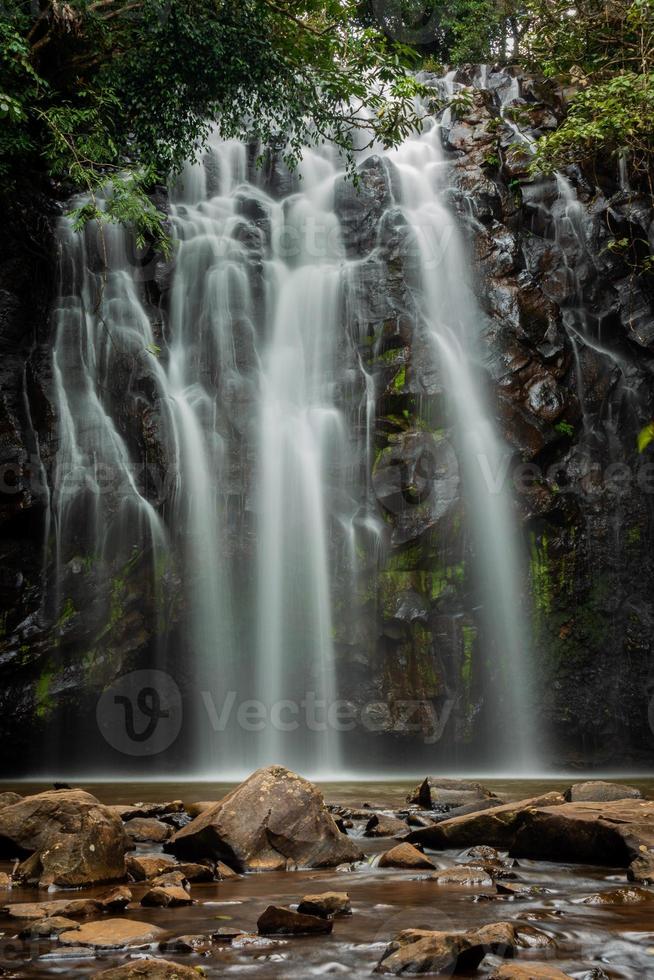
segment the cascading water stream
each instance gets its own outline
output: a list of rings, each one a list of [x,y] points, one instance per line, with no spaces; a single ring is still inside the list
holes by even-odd
[[[151,554],[155,592],[163,552],[176,565],[188,629],[181,651],[168,651],[168,660],[190,676],[191,724],[186,736],[195,772],[208,776],[278,762],[315,774],[343,772],[344,742],[328,710],[342,696],[336,635],[345,626],[355,633],[361,567],[378,568],[386,558],[388,534],[374,492],[376,376],[362,356],[365,320],[359,294],[381,247],[386,217],[401,214],[413,241],[415,274],[406,283],[415,318],[428,337],[425,356],[442,380],[453,422],[453,441],[461,471],[489,682],[487,712],[492,730],[510,732],[512,748],[497,734],[493,764],[523,771],[537,763],[537,733],[530,715],[528,634],[519,604],[522,571],[520,547],[506,482],[508,457],[497,435],[480,385],[477,344],[480,317],[461,235],[443,201],[448,171],[435,123],[379,162],[393,190],[370,249],[354,257],[347,250],[335,198],[344,173],[334,150],[307,152],[300,180],[282,173],[283,194],[274,193],[246,145],[212,139],[201,161],[187,168],[170,195],[175,260],[164,302],[167,314],[155,337],[151,311],[127,253],[127,235],[110,227],[107,273],[64,225],[64,261],[54,362],[60,421],[59,478],[52,503],[60,572],[80,547],[75,526],[82,512],[101,560],[124,565],[135,551]],[[138,444],[110,382],[119,355],[143,363],[157,404],[159,435],[172,479],[153,505],[146,477],[135,472]],[[96,469],[104,463],[120,475],[120,491],[106,496],[97,489]],[[133,371],[128,378],[128,398],[140,402]],[[238,710],[253,705],[256,718]]]
[[[511,506],[509,470],[510,453],[498,438],[476,368],[479,357],[477,342],[481,315],[470,280],[470,266],[456,222],[442,201],[447,175],[438,126],[428,124],[423,135],[407,142],[392,156],[401,176],[401,203],[417,243],[421,282],[415,306],[429,329],[453,416],[457,452],[463,472],[466,505],[481,596],[484,604],[483,621],[493,661],[495,703],[491,711],[496,725],[503,714],[511,716],[510,746],[496,735],[494,764],[503,765],[511,752],[511,768],[516,771],[535,771],[539,758],[529,685],[530,641],[526,618],[518,603],[524,571],[518,531]]]

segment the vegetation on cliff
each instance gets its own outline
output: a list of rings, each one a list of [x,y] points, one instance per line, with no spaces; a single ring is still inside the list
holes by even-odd
[[[303,144],[328,138],[341,145],[347,157],[355,143],[375,138],[390,146],[405,137],[416,121],[412,99],[417,87],[405,71],[404,60],[412,54],[406,46],[391,45],[375,27],[351,30],[352,9],[340,0],[36,0],[7,0],[0,13],[0,40],[3,52],[0,70],[0,176],[8,199],[23,187],[48,180],[63,182],[65,190],[78,189],[91,197],[79,219],[100,216],[96,192],[108,183],[113,189],[101,207],[105,219],[135,224],[140,235],[161,235],[161,217],[146,192],[181,166],[216,123],[224,137],[248,138],[265,146],[281,146],[290,165],[296,163]]]

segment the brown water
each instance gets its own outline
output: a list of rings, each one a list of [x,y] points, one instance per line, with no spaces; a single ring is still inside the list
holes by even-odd
[[[165,957],[203,968],[207,977],[286,978],[293,980],[326,976],[369,978],[388,940],[403,928],[462,929],[533,914],[543,917],[532,923],[556,937],[559,946],[551,963],[577,978],[600,966],[609,978],[654,978],[654,890],[651,903],[613,908],[582,906],[575,901],[592,892],[625,884],[625,869],[551,864],[521,860],[517,873],[522,882],[547,888],[547,892],[526,900],[475,901],[476,896],[490,890],[440,886],[412,872],[378,869],[374,864],[376,855],[391,845],[388,840],[374,841],[362,841],[369,859],[353,872],[307,871],[247,875],[236,881],[192,885],[193,907],[172,910],[146,909],[138,906],[146,885],[131,885],[134,901],[126,915],[170,930],[171,937],[192,933],[209,933],[225,925],[256,933],[256,920],[268,904],[292,905],[308,892],[347,890],[352,900],[353,916],[336,918],[332,936],[281,940],[257,940],[253,945],[216,947],[207,959],[196,954]],[[85,977],[128,960],[125,953],[106,954],[99,958],[64,959],[55,944],[43,941],[29,944],[13,939],[19,928],[5,916],[0,921],[2,965],[13,977]],[[123,803],[181,798],[188,802],[220,798],[232,784],[159,783],[84,784],[104,802]],[[412,782],[323,783],[325,799],[351,804],[401,808]],[[569,784],[570,780],[510,781],[484,780],[495,792],[508,798],[522,798]],[[47,894],[31,889],[11,889],[4,900],[14,902],[76,895],[70,891]],[[431,857],[440,868],[453,865],[459,854],[440,851]],[[488,955],[475,976],[488,976],[497,960]],[[653,797],[654,780],[629,780]],[[544,961],[543,953],[520,951],[520,961]],[[45,787],[24,783],[15,788],[24,794]],[[139,845],[139,853],[158,853],[157,845]],[[105,892],[106,888],[84,890],[85,896]],[[0,869],[11,870],[7,862]]]

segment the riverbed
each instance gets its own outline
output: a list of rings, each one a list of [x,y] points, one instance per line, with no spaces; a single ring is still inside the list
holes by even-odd
[[[654,978],[654,889],[651,903],[602,907],[579,904],[586,895],[626,884],[625,869],[520,860],[514,869],[519,881],[540,890],[527,898],[497,896],[494,888],[440,885],[419,872],[375,867],[379,854],[395,844],[395,840],[360,838],[367,860],[350,870],[280,872],[244,875],[238,879],[192,885],[192,907],[149,910],[138,905],[148,886],[144,883],[129,885],[134,899],[124,915],[168,929],[171,936],[215,932],[221,928],[255,934],[258,917],[269,904],[294,905],[308,892],[348,891],[354,914],[336,918],[332,935],[271,940],[260,938],[213,945],[210,955],[164,953],[167,959],[202,968],[206,977],[306,978],[327,976],[370,977],[388,941],[403,928],[463,930],[502,920],[524,919],[556,938],[556,949],[520,951],[520,962],[546,960],[576,978]],[[126,962],[129,956],[146,954],[120,952],[69,958],[54,941],[17,941],[17,923],[5,916],[1,920],[3,977],[93,976],[100,969]],[[179,799],[189,802],[220,799],[233,783],[80,783],[106,804]],[[416,784],[415,780],[321,784],[326,800],[359,807],[368,803],[372,809],[401,810],[408,791]],[[570,785],[569,780],[483,780],[490,789],[508,799],[520,799]],[[4,904],[74,896],[73,891],[40,892],[33,888],[16,887],[3,893]],[[442,851],[428,854],[439,868],[451,867],[460,857],[460,852]],[[42,784],[0,784],[0,792],[11,788],[25,794],[48,788]],[[474,976],[489,976],[498,959],[488,955]],[[654,795],[654,780],[631,778],[647,797]],[[138,844],[136,854],[161,853],[160,845]],[[89,897],[108,891],[105,886],[82,890]],[[0,871],[12,871],[10,862],[2,862]]]

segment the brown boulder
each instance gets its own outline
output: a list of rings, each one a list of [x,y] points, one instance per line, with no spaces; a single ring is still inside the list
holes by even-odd
[[[270,905],[259,918],[257,924],[259,935],[288,935],[321,934],[331,933],[333,926],[333,919],[305,914],[281,907]]]
[[[97,948],[118,948],[126,946],[147,944],[158,940],[163,937],[166,931],[148,923],[140,922],[126,918],[96,920],[85,923],[74,931],[64,932],[60,935],[59,940],[63,945],[86,946]]]
[[[492,923],[475,930],[469,930],[468,935],[481,943],[487,951],[497,955],[512,957],[518,949],[550,948],[556,945],[554,938],[547,933],[526,924],[506,922]]]
[[[193,901],[186,889],[181,885],[156,885],[149,889],[141,900],[141,905],[145,907],[157,907],[164,908],[191,905]]]
[[[536,859],[625,866],[638,857],[649,853],[654,847],[654,802],[635,799],[600,803],[572,803],[559,807],[536,807],[525,810],[511,846],[512,854]]]
[[[431,860],[419,850],[411,844],[406,842],[399,844],[382,854],[379,863],[379,868],[397,868],[420,869],[428,868],[433,870],[435,866]]]
[[[170,869],[170,873],[179,872],[190,882],[206,882],[213,881],[217,878],[213,867],[208,864],[188,862],[175,865]],[[232,871],[232,875],[236,876]]]
[[[298,906],[298,913],[326,918],[336,915],[352,915],[350,899],[348,893],[330,892],[325,893],[305,895]]]
[[[363,858],[360,848],[340,832],[324,803],[322,795],[315,785],[280,766],[271,766],[257,771],[223,799],[176,833],[164,848],[182,858],[192,860],[207,857],[219,859],[237,870],[279,870],[297,867],[329,867]]]
[[[189,967],[160,959],[153,958],[151,959],[142,959],[117,967],[95,973],[94,976],[106,980],[188,980],[198,980],[198,971]]]
[[[216,864],[215,875],[216,879],[219,880],[235,879],[240,877],[240,875],[222,861],[218,861]]]
[[[126,859],[126,869],[129,876],[133,881],[145,881],[177,866],[177,862],[174,858],[163,855],[129,855]]]
[[[10,857],[37,852],[40,865],[39,882],[43,887],[53,884],[71,887],[125,878],[125,854],[128,844],[121,820],[92,796],[80,790],[62,790],[47,792],[24,798],[0,809],[0,855]]]
[[[389,944],[374,972],[396,975],[411,974],[448,974],[465,971],[475,971],[487,952],[482,945],[467,935],[416,929],[410,929],[402,932]]]
[[[79,929],[79,924],[73,920],[62,916],[51,916],[51,917],[40,919],[32,922],[19,933],[19,937],[24,939],[57,937],[63,932]]]
[[[411,842],[420,843],[437,850],[452,848],[463,848],[479,844],[489,845],[505,850],[512,846],[517,830],[523,822],[525,813],[538,806],[549,806],[553,808],[566,802],[559,793],[551,793],[542,796],[514,802],[471,814],[453,817],[440,822],[431,827],[412,831],[406,839]]]
[[[411,804],[417,804],[427,810],[440,806],[455,808],[480,801],[494,798],[495,794],[477,782],[438,777],[426,777],[424,781],[407,796],[407,802]]]
[[[642,799],[642,793],[637,788],[624,784],[618,784],[599,780],[597,781],[590,781],[574,784],[567,789],[563,794],[567,802],[608,802],[626,799]]]
[[[366,837],[391,837],[408,832],[408,824],[404,821],[392,816],[379,813],[372,816],[367,824],[364,832]]]
[[[168,825],[154,818],[138,817],[129,820],[125,825],[125,832],[132,841],[139,842],[149,842],[162,843],[170,838],[173,832],[172,828]]]

